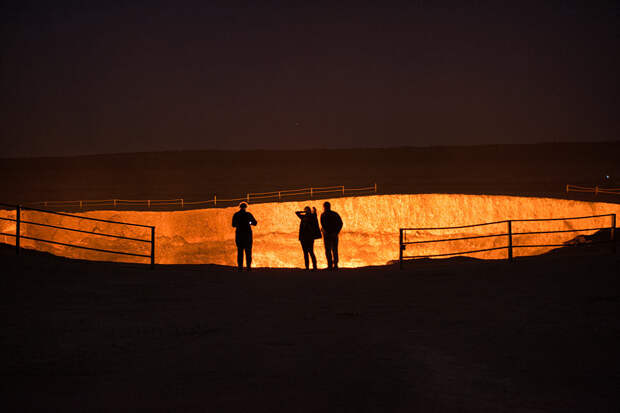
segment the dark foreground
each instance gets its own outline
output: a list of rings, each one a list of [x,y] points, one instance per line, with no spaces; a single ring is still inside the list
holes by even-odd
[[[154,271],[125,265],[69,261],[31,252],[16,258],[5,250],[2,259],[2,358],[4,389],[3,402],[12,407],[9,411],[127,411],[144,410],[213,411],[304,411],[534,412],[551,411],[616,412],[620,406],[620,387],[619,260],[613,255],[535,257],[514,263],[450,261],[418,264],[403,271],[390,267],[311,273],[298,270],[261,270],[242,274],[219,267],[163,267]]]

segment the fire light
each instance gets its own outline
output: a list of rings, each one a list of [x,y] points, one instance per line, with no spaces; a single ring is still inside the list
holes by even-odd
[[[557,199],[497,196],[441,194],[421,194],[417,195],[383,195],[329,199],[333,209],[342,216],[344,226],[340,239],[341,267],[356,267],[385,264],[398,258],[398,236],[400,227],[442,227],[473,224],[510,219],[537,218],[553,218],[620,213],[620,205],[597,202],[583,202]],[[156,226],[156,262],[162,264],[205,264],[236,265],[236,250],[231,218],[237,207],[179,211],[144,212],[111,210],[85,212],[78,215]],[[316,206],[319,211],[324,200],[316,201],[254,204],[247,207],[260,223],[254,229],[253,265],[257,267],[303,267],[303,255],[297,236],[299,221],[293,212],[307,206]],[[116,240],[46,227],[38,227],[22,224],[22,233],[34,237],[98,248],[148,253],[148,246],[128,240]],[[21,246],[73,258],[110,261],[136,261],[136,258],[84,250],[24,239]],[[102,223],[24,210],[22,219],[91,231],[119,233],[119,228]],[[504,237],[441,243],[422,244],[417,252],[421,254],[432,254],[488,248],[507,243]],[[513,231],[520,232],[602,227],[609,226],[609,217],[584,222],[564,221],[519,224]],[[442,237],[470,236],[502,232],[502,228],[481,227],[463,230],[419,232],[413,235],[420,240]],[[561,233],[540,235],[534,240],[525,235],[514,242],[545,244],[566,242],[580,234],[588,236],[591,232],[581,233]],[[145,229],[122,227],[120,233],[129,237],[148,238]],[[498,259],[507,257],[505,250],[471,254],[475,258]],[[515,249],[515,256],[542,254],[551,248]],[[315,250],[320,268],[326,266],[322,241],[317,239]],[[14,233],[15,222],[0,221],[0,232]],[[0,242],[14,244],[14,238],[0,235]],[[14,217],[14,211],[0,211],[0,217]]]

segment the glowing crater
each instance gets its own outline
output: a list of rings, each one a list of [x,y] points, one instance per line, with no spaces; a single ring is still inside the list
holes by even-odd
[[[419,195],[385,195],[329,199],[334,209],[343,217],[344,225],[340,240],[341,267],[354,267],[385,264],[398,258],[398,236],[400,227],[439,227],[465,225],[510,219],[571,217],[615,213],[620,215],[620,205],[604,203],[538,198],[441,194],[423,194]],[[78,214],[84,216],[156,226],[156,262],[162,264],[206,264],[236,265],[236,251],[231,218],[237,208],[182,211],[146,212],[130,211],[95,211]],[[297,238],[299,220],[293,212],[306,205],[315,206],[320,210],[323,201],[308,201],[256,204],[248,208],[259,221],[254,233],[254,265],[258,267],[303,267],[302,251]],[[40,238],[92,247],[148,254],[150,246],[133,241],[113,239],[24,224],[22,234]],[[149,230],[96,222],[29,211],[25,211],[22,219],[86,230],[91,230],[149,239]],[[148,262],[147,259],[89,251],[22,239],[22,246],[63,256],[90,260]],[[410,246],[407,251],[408,255],[431,254],[488,248],[507,244],[505,237],[426,244],[416,247]],[[513,226],[513,231],[518,232],[588,228],[610,226],[609,217],[577,221],[518,223]],[[469,236],[505,232],[505,226],[499,225],[448,231],[427,231],[410,234],[409,241],[447,237]],[[514,244],[559,244],[575,238],[574,232],[533,236],[529,235],[515,236]],[[491,259],[506,258],[506,250],[471,254],[473,257]],[[551,248],[515,249],[515,256],[542,254]],[[320,266],[326,266],[322,241],[317,239],[315,250]],[[0,221],[0,232],[13,233],[16,225],[12,222]],[[12,237],[0,236],[0,242],[15,244]],[[0,211],[0,216],[14,218],[14,211]]]

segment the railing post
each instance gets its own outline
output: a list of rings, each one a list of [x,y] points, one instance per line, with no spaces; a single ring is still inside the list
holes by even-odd
[[[566,193],[570,192],[569,191],[569,186],[570,185],[566,184]]]
[[[16,248],[16,255],[19,255],[20,247],[20,229],[21,213],[21,209],[20,205],[17,205],[16,208],[16,244],[15,242]]]
[[[313,195],[313,189],[311,186],[310,191],[310,199],[312,199]]]
[[[512,221],[508,219],[507,223],[508,227],[508,261],[511,262],[513,261],[513,257],[512,228]]]
[[[345,193],[345,187],[343,184],[342,189],[342,194],[344,197]]]
[[[217,204],[217,198],[215,194],[214,197],[214,208]]]
[[[282,200],[281,199],[281,191],[278,191],[278,201]]]
[[[403,267],[403,230],[401,227],[399,230],[399,267],[402,271]]]
[[[117,200],[115,199],[113,200],[114,208],[118,207],[117,206]]]
[[[150,268],[154,270],[155,264],[155,226],[151,226],[151,259]]]
[[[78,201],[80,202],[80,209],[83,209],[83,201],[82,200]]]
[[[595,187],[595,191],[594,192],[596,197],[598,195],[599,189],[597,184]]]
[[[250,199],[250,195],[248,192],[247,197],[247,202],[249,205]]]
[[[183,210],[184,206],[184,199],[180,199],[181,203],[181,207]]]
[[[151,200],[149,200],[151,199],[147,200],[148,208],[150,209],[151,204]]]
[[[378,184],[374,183],[374,192],[376,195],[377,191],[377,185]]]
[[[617,247],[615,239],[616,219],[616,214],[612,214],[611,217],[612,219],[610,231],[610,239],[612,243],[612,250],[615,255],[617,252]]]

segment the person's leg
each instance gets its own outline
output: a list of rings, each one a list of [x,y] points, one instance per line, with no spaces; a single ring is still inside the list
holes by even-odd
[[[245,247],[246,263],[247,270],[249,271],[251,270],[252,256],[253,237],[251,231],[246,237]]]
[[[243,266],[243,256],[244,248],[240,246],[237,246],[237,259],[238,269],[241,270],[242,270]]]
[[[328,266],[328,270],[332,268],[332,262],[331,245],[331,241],[330,237],[325,236],[327,237],[324,237],[324,241],[325,253]]]
[[[308,254],[309,254],[308,248],[307,241],[301,241],[302,251],[303,251],[305,268],[308,269],[309,269],[309,258]]]
[[[237,249],[237,258],[238,270],[242,272],[243,266],[243,258],[244,242],[243,235],[237,232],[236,231],[235,238],[235,242]]]
[[[245,249],[246,259],[246,265],[248,270],[252,269],[251,268],[252,258],[252,247],[251,245]]]
[[[246,245],[245,250],[245,264],[248,270],[249,271],[252,267],[252,240],[250,240],[250,242]]]
[[[339,257],[338,254],[338,237],[337,235],[333,238],[332,245],[333,258],[334,268],[338,268]]]
[[[309,254],[312,260],[313,268],[315,271],[317,268],[317,262],[316,257],[314,251],[314,240],[310,240],[309,244],[308,249]],[[306,259],[306,268],[308,268],[308,264]]]

